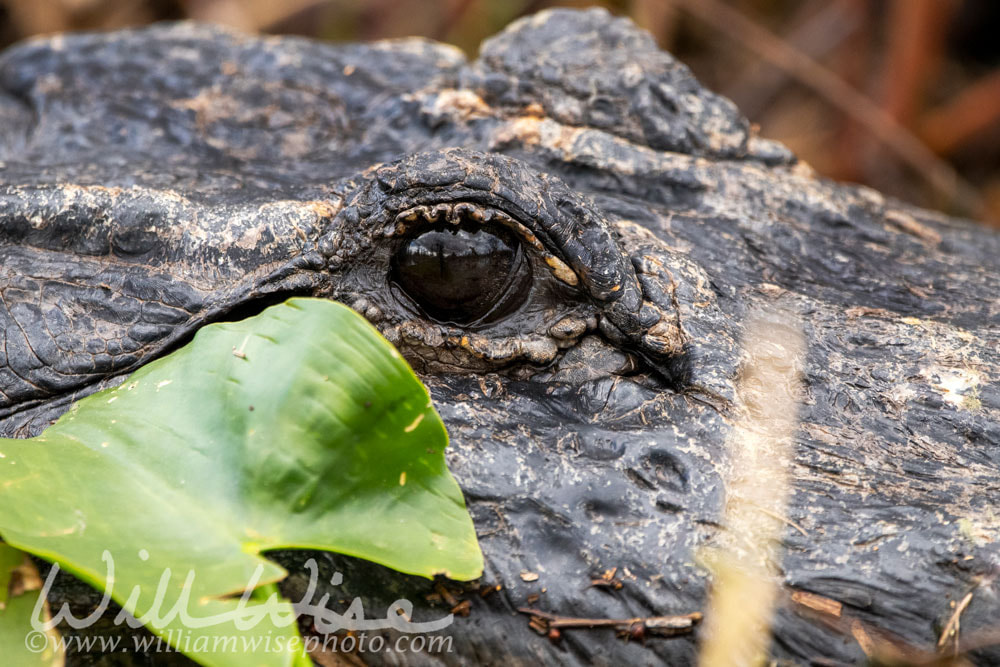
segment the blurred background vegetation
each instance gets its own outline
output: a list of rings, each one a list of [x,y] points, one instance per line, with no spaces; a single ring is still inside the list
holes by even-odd
[[[518,17],[552,6],[601,6],[632,19],[652,33],[661,46],[684,60],[704,83],[734,100],[765,136],[782,141],[825,176],[864,183],[917,204],[982,219],[1000,227],[1000,0],[609,0],[602,2],[575,2],[571,0],[69,0],[0,0],[0,48],[28,36],[66,30],[105,29],[183,18],[221,22],[249,31],[302,35],[329,40],[365,40],[420,35],[455,44],[474,57],[480,42]]]

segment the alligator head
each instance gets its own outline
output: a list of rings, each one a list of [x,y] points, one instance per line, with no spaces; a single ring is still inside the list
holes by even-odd
[[[0,58],[0,435],[36,435],[72,403],[183,343],[208,322],[238,318],[292,295],[326,296],[353,305],[401,349],[428,385],[451,434],[449,463],[466,494],[488,562],[483,582],[501,587],[452,627],[457,659],[636,662],[693,659],[697,646],[690,638],[626,643],[600,631],[567,632],[561,645],[536,635],[513,609],[528,604],[577,617],[656,617],[702,609],[709,579],[696,554],[721,536],[745,322],[758,309],[776,306],[799,314],[807,343],[801,418],[788,471],[793,490],[784,521],[782,583],[840,606],[837,615],[930,647],[955,601],[974,591],[962,627],[973,628],[1000,614],[996,590],[1000,445],[1000,270],[1000,238],[972,225],[887,200],[874,191],[822,181],[780,145],[757,137],[732,103],[702,88],[686,69],[629,22],[595,11],[550,11],[520,21],[486,43],[473,63],[449,47],[420,40],[334,46],[290,38],[260,39],[189,24],[30,41]],[[789,603],[775,623],[775,656],[858,660],[867,646],[837,633],[844,626]],[[326,563],[347,573],[342,597],[420,600],[429,584],[332,556]],[[595,575],[616,567],[622,588],[588,587]]]

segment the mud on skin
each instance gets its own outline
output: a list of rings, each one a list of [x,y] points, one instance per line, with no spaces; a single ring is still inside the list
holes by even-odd
[[[454,654],[370,656],[372,660],[501,664],[683,664],[696,656],[695,638],[625,643],[608,631],[566,631],[559,646],[535,634],[514,608],[526,605],[584,618],[679,614],[703,608],[708,580],[694,554],[718,538],[742,324],[757,308],[777,304],[801,314],[807,338],[806,391],[795,447],[790,506],[781,571],[785,586],[837,599],[851,616],[914,644],[932,647],[956,600],[975,592],[961,623],[964,634],[988,627],[999,618],[1000,494],[1000,237],[971,223],[910,207],[873,191],[820,180],[782,146],[757,137],[732,103],[702,88],[686,69],[629,22],[592,10],[547,12],[522,20],[487,42],[472,63],[451,47],[420,40],[332,46],[293,38],[260,38],[189,24],[30,41],[4,53],[0,64],[0,435],[36,435],[75,401],[177,347],[208,322],[244,317],[291,295],[323,295],[353,305],[398,345],[429,386],[452,437],[448,463],[465,491],[488,562],[483,584],[503,586],[499,594],[470,594],[471,614],[452,625]],[[349,559],[320,554],[323,569],[345,573],[333,601],[361,595],[373,615],[401,596],[415,601],[418,620],[443,614],[424,599],[432,584]],[[777,659],[864,661],[856,641],[789,607],[779,613],[772,650]],[[72,601],[80,616],[96,599],[85,587],[65,579],[53,602]],[[587,587],[593,577],[616,566],[624,581],[620,591]],[[303,554],[285,553],[291,595],[301,586]],[[74,655],[70,664],[97,663],[101,656]],[[985,664],[1000,659],[995,649],[974,656]]]

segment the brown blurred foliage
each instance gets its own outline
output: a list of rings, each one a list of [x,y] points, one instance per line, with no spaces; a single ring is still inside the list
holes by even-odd
[[[363,40],[418,35],[452,43],[474,56],[480,42],[516,18],[551,6],[600,6],[630,17],[653,34],[661,46],[685,61],[706,85],[732,98],[765,135],[784,142],[820,172],[838,179],[864,183],[917,204],[1000,223],[1000,5],[996,0],[608,0],[597,2],[562,0],[107,0],[0,0],[0,47],[35,34],[69,30],[109,29],[164,20],[187,18],[225,23],[245,30],[279,34],[298,34],[328,40]]]

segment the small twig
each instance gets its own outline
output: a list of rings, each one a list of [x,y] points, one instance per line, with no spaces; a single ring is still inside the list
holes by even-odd
[[[610,588],[614,590],[619,590],[624,586],[621,580],[616,578],[618,568],[616,566],[605,571],[598,577],[592,578],[589,586],[603,588]]]
[[[944,655],[939,646],[934,648],[909,644],[900,638],[878,627],[867,623],[843,610],[842,605],[834,600],[827,601],[833,605],[827,610],[827,604],[816,604],[810,600],[804,600],[793,591],[792,600],[797,603],[796,612],[843,636],[853,638],[872,664],[913,667],[964,667],[968,664],[964,659],[970,652],[1000,644],[1000,629],[978,633],[973,636],[967,636],[958,643],[952,656]],[[948,637],[946,627],[943,637]]]
[[[603,619],[568,617],[530,608],[519,608],[518,612],[532,616],[530,625],[542,634],[554,629],[565,629],[572,628],[585,629],[610,628],[632,635],[647,633],[667,637],[671,637],[690,633],[702,619],[702,614],[698,612],[681,615],[642,617],[623,619]]]
[[[435,584],[435,590],[437,593],[449,607],[456,607],[459,603],[459,599],[454,596],[440,581]]]
[[[876,653],[876,645],[865,628],[864,624],[856,619],[852,619],[849,624],[851,634],[867,658],[871,659]]]
[[[792,602],[814,611],[821,613],[834,618],[840,618],[843,610],[843,604],[839,601],[804,590],[796,590],[792,589],[790,595]]]
[[[499,533],[506,528],[507,524],[503,515],[493,502],[486,505],[494,512],[498,519],[499,523],[495,528],[482,533],[477,533],[477,537],[480,539],[494,535]]]
[[[969,653],[987,648],[1000,646],[1000,628],[994,628],[989,630],[979,631],[973,634],[967,634],[966,638],[959,643],[958,649],[960,655]]]
[[[806,530],[796,523],[782,515],[755,504],[752,504],[754,508],[768,516],[798,530],[802,535],[808,537],[809,535]]]
[[[244,338],[238,350],[234,345],[232,351],[233,356],[242,359],[246,359],[247,357],[244,351],[245,348],[250,336],[249,335]]]
[[[941,634],[937,644],[938,649],[943,648],[946,643],[950,638],[954,637],[957,650],[958,642],[958,635],[960,628],[960,617],[972,600],[973,592],[969,591],[963,598],[956,607],[945,626]]]

